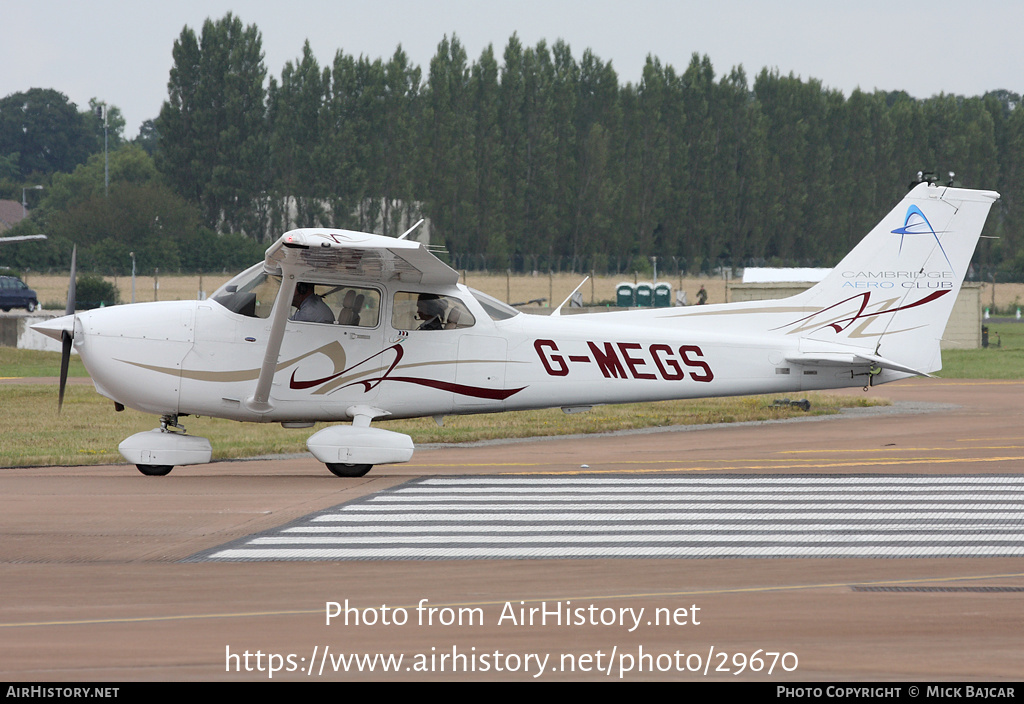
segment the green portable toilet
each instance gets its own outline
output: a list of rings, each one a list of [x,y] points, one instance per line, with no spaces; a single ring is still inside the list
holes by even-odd
[[[636,305],[639,307],[651,307],[653,304],[653,284],[646,282],[639,282],[636,287]]]
[[[635,304],[635,289],[634,284],[627,282],[621,282],[616,287],[616,307],[633,307]]]
[[[672,304],[672,287],[670,283],[664,282],[660,282],[654,285],[654,307],[670,307]]]

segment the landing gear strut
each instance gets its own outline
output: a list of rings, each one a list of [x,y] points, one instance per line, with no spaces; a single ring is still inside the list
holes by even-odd
[[[187,432],[185,427],[181,425],[177,422],[179,417],[177,414],[169,414],[161,417],[160,424],[161,431],[166,432],[179,432],[183,434]]]

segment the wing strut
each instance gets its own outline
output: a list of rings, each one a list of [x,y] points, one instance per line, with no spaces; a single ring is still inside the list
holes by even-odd
[[[294,276],[283,272],[282,283],[275,301],[271,319],[271,326],[259,377],[253,395],[245,400],[244,404],[247,409],[255,413],[267,413],[274,407],[269,401],[270,390],[276,370],[286,327],[297,282]]]

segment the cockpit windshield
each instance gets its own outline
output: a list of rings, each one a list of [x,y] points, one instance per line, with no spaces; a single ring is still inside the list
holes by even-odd
[[[520,314],[521,312],[489,295],[471,288],[469,290],[477,301],[484,309],[487,314],[495,321],[507,320]]]
[[[234,277],[212,294],[211,299],[236,313],[250,317],[269,318],[281,284],[281,277],[268,275],[264,270],[264,264],[260,262]]]

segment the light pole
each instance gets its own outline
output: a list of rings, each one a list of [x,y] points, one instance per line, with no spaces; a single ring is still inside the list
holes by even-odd
[[[133,251],[129,253],[132,260],[132,284],[131,303],[135,304],[136,300],[136,261],[135,254]]]
[[[40,185],[37,185],[29,187],[23,187],[23,199],[22,203],[23,207],[23,218],[27,216],[27,201],[26,194],[27,190],[42,190],[44,186]]]
[[[105,102],[96,107],[96,117],[103,120],[104,134],[105,177],[105,197],[109,197],[109,164],[108,141],[108,125],[107,106]]]

